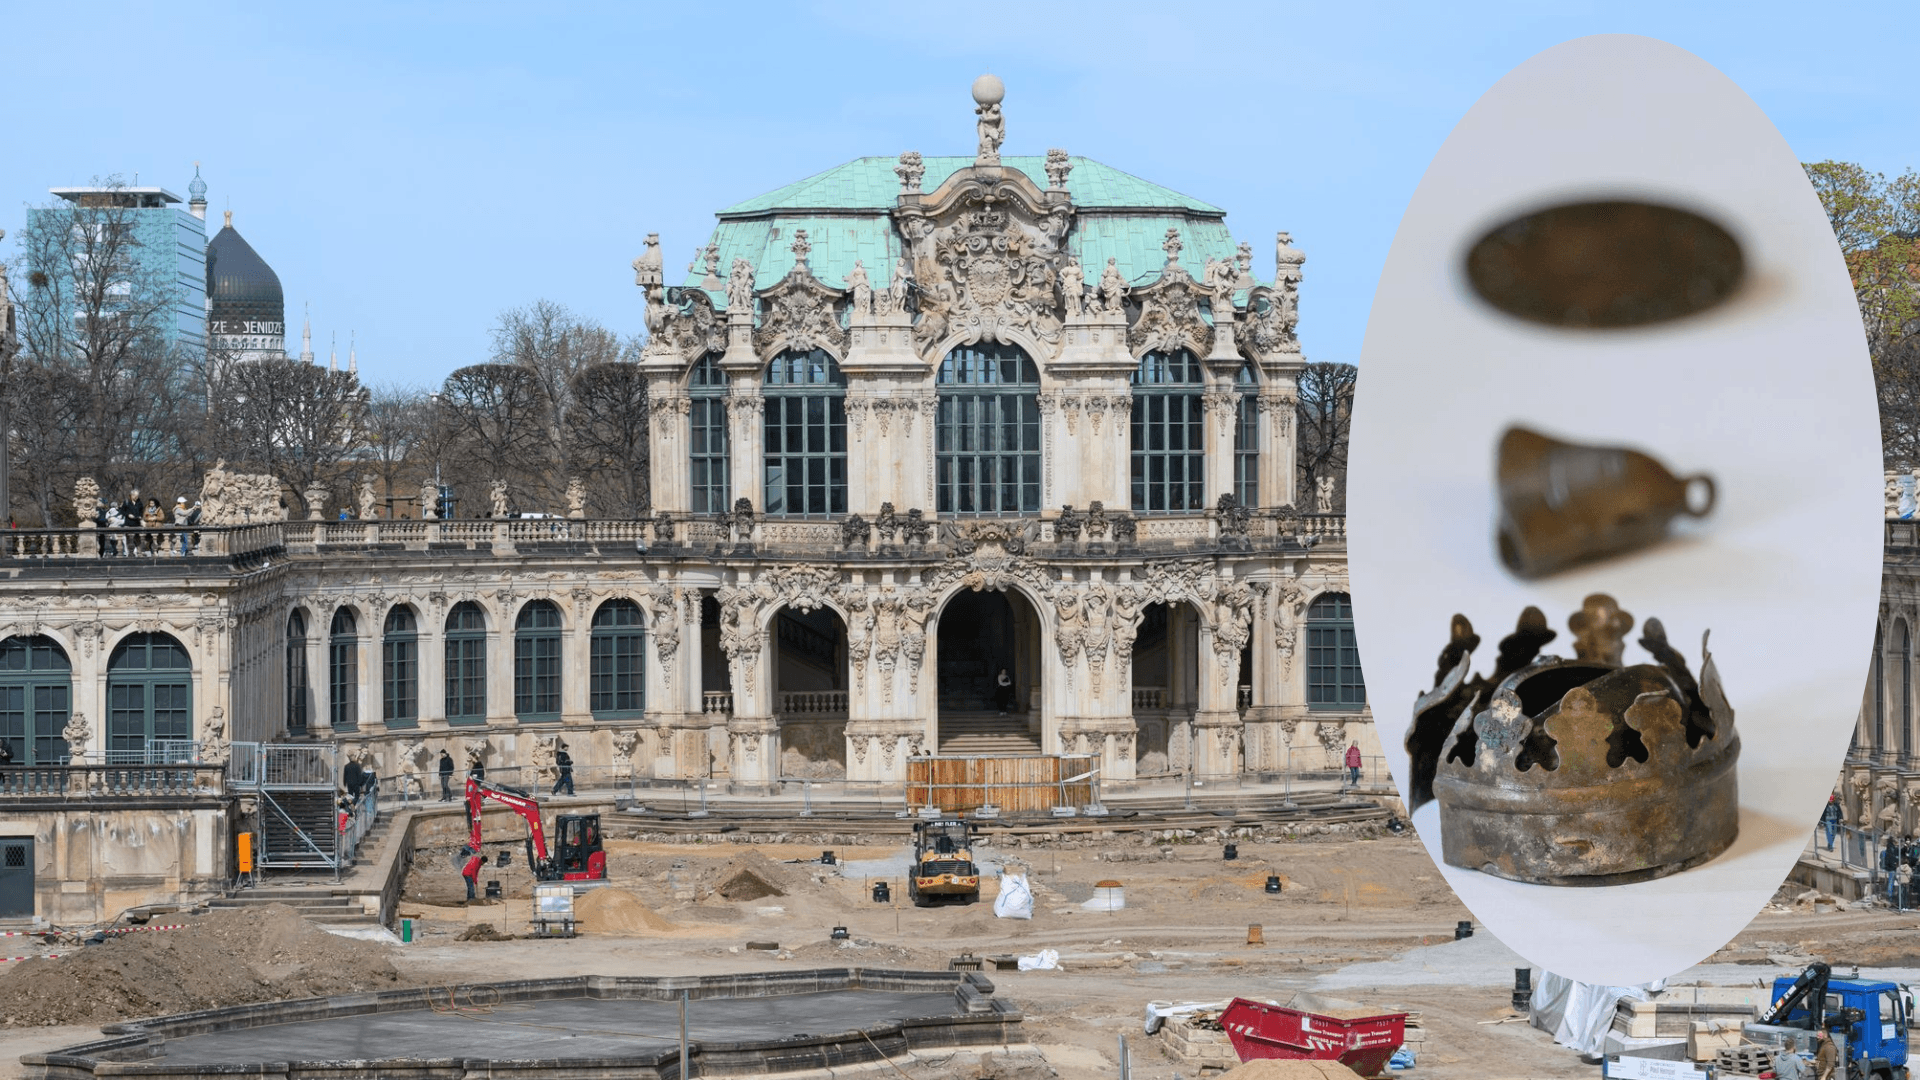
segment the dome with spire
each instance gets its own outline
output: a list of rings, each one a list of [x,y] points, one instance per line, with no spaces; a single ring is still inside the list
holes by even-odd
[[[195,201],[204,202],[207,186],[200,174],[199,162],[195,162],[195,175],[188,187],[191,198]]]
[[[223,228],[208,245],[206,260],[209,332],[217,345],[243,353],[271,353],[284,356],[285,306],[281,282],[273,270],[232,226],[232,213],[228,211]]]

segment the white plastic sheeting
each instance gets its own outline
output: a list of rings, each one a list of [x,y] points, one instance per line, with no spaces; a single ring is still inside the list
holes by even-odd
[[[1228,1006],[1229,999],[1213,1002],[1187,1002],[1151,1001],[1147,1003],[1143,1030],[1148,1036],[1157,1033],[1167,1019],[1199,1012],[1221,1012]]]
[[[1612,1025],[1618,1002],[1623,999],[1644,1000],[1664,987],[1664,981],[1641,986],[1610,986],[1577,982],[1548,972],[1538,972],[1529,1005],[1529,1019],[1532,1026],[1551,1033],[1555,1042],[1575,1050],[1585,1057],[1598,1058],[1604,1054],[1606,1037]]]
[[[1025,874],[1003,873],[1001,877],[999,891],[994,901],[994,913],[997,918],[1031,919],[1033,914],[1033,896]]]
[[[1020,956],[1017,961],[1018,970],[1024,971],[1035,970],[1057,970],[1059,966],[1059,953],[1052,949],[1043,949],[1037,954],[1029,956]]]
[[[1113,912],[1126,908],[1125,892],[1124,887],[1115,887],[1096,887],[1093,896],[1081,905],[1082,909],[1095,912]]]

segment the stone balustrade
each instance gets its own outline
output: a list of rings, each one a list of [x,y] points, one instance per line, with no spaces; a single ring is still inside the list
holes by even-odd
[[[812,714],[817,715],[847,715],[849,694],[844,690],[826,691],[792,691],[780,693],[780,715]]]

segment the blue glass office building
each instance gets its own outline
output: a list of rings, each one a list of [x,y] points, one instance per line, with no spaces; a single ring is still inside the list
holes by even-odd
[[[182,199],[162,187],[54,187],[50,193],[85,210],[115,208],[117,214],[131,214],[142,268],[152,273],[166,275],[175,291],[172,306],[175,316],[162,328],[168,348],[202,349],[206,343],[206,261],[207,239],[204,219],[180,206]],[[64,218],[73,212],[70,207],[28,209],[29,223],[39,216],[53,214]]]

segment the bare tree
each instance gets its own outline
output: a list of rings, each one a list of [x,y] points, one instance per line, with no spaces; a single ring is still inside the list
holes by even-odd
[[[520,366],[534,373],[551,406],[549,436],[556,446],[561,444],[571,405],[571,392],[577,376],[589,367],[620,361],[625,348],[618,335],[598,322],[575,314],[558,302],[543,299],[502,312],[492,333],[492,363]]]
[[[331,485],[339,480],[340,465],[364,446],[369,395],[355,374],[285,359],[246,362],[235,367],[207,420],[229,427],[238,435],[239,463],[277,476],[291,487],[295,504],[304,512],[308,485]]]
[[[566,436],[569,466],[587,479],[591,516],[638,518],[649,511],[649,422],[645,379],[636,363],[598,363],[579,372],[571,387],[572,409],[568,417]]]
[[[421,451],[431,444],[437,419],[432,398],[420,388],[387,386],[373,389],[365,422],[366,453],[391,504],[394,500],[411,501],[420,479],[431,475],[432,461]]]
[[[22,522],[36,522],[48,527],[68,524],[64,495],[76,474],[77,448],[74,436],[86,408],[86,388],[78,378],[59,369],[28,362],[6,376],[6,407],[10,417],[10,453],[13,476],[21,482],[10,491],[14,500],[33,508],[33,513],[20,515]]]
[[[178,290],[171,258],[143,258],[143,251],[164,239],[143,234],[133,201],[118,177],[94,181],[100,191],[80,202],[54,201],[31,215],[19,238],[18,271],[22,278],[18,319],[22,356],[13,373],[26,364],[60,376],[60,385],[76,391],[69,459],[59,487],[78,474],[93,474],[106,490],[178,470],[177,427],[171,423],[186,346],[168,347],[167,325],[174,316]]]
[[[458,369],[447,377],[440,396],[438,414],[449,429],[448,455],[456,469],[472,484],[486,484],[498,478],[547,500],[556,496],[554,475],[558,464],[551,420],[552,403],[537,373],[527,365],[481,364]]]
[[[1330,475],[1335,478],[1336,506],[1343,506],[1349,433],[1357,369],[1354,365],[1334,363],[1308,363],[1298,377],[1297,432],[1297,464],[1300,476],[1299,497],[1303,502],[1314,498],[1319,478]]]

